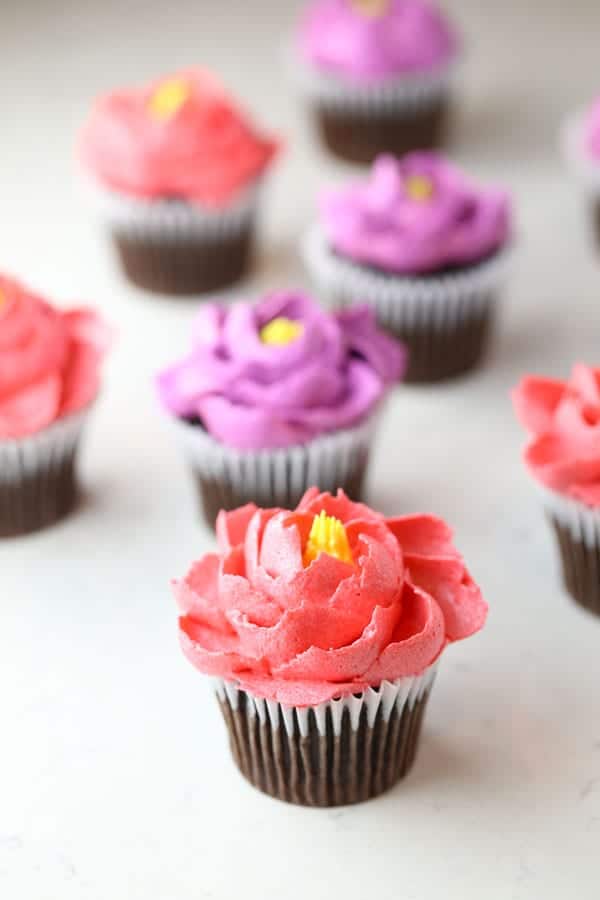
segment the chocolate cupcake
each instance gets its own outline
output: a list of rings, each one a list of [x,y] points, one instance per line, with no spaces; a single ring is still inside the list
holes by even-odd
[[[248,506],[218,517],[219,550],[202,558],[174,588],[181,613],[180,636],[183,652],[197,669],[214,678],[217,696],[229,734],[232,755],[243,776],[257,788],[278,799],[301,805],[327,807],[362,802],[383,793],[409,772],[416,756],[423,718],[441,655],[447,644],[467,637],[483,627],[488,609],[454,545],[446,523],[427,514],[387,519],[340,493],[335,497],[310,489],[294,512]]]
[[[510,201],[504,192],[478,188],[450,163],[433,153],[416,153],[399,160],[389,156],[378,157],[368,178],[324,193],[320,205],[320,219],[305,241],[305,262],[322,292],[335,305],[345,306],[360,301],[373,305],[379,325],[407,344],[409,352],[408,382],[432,382],[454,377],[476,367],[484,353],[506,273],[511,230]]]
[[[445,134],[452,86],[452,77],[458,53],[458,41],[453,30],[436,6],[424,0],[317,0],[310,5],[300,24],[292,52],[292,70],[299,87],[313,109],[324,142],[335,155],[351,161],[369,163],[381,152],[398,154],[441,146]]]
[[[597,243],[600,247],[600,98],[587,109],[573,116],[566,124],[563,134],[563,146],[567,160],[574,174],[583,188],[590,214],[590,218]]]
[[[88,309],[58,310],[11,279],[0,275],[0,538],[22,535],[53,524],[71,511],[77,498],[76,459],[81,436],[99,387],[99,366],[108,342],[108,331],[95,313]]]
[[[277,148],[276,142],[257,133],[215,79],[203,70],[191,68],[145,87],[119,90],[101,97],[96,103],[81,138],[81,158],[89,194],[103,222],[108,226],[126,275],[135,284],[147,290],[168,294],[198,294],[222,289],[239,280],[247,271],[253,241],[260,185]]]
[[[343,487],[354,499],[361,496],[369,455],[383,399],[404,368],[404,353],[399,344],[377,329],[370,308],[361,307],[335,314],[326,313],[311,299],[297,292],[274,293],[254,304],[242,303],[227,307],[209,304],[202,307],[193,331],[191,354],[159,375],[158,386],[161,401],[190,465],[199,489],[206,520],[213,527],[219,509],[231,510],[251,501],[267,507],[293,507],[312,483],[327,491]]]
[[[512,394],[517,416],[532,437],[525,451],[525,461],[528,469],[538,484],[546,512],[555,533],[562,563],[564,582],[567,590],[578,604],[596,615],[600,615],[600,370],[578,363],[567,381],[528,376],[523,379]]]

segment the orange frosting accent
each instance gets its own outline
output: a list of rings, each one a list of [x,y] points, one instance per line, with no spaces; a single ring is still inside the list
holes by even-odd
[[[341,521],[333,516],[328,516],[324,509],[319,514],[315,515],[303,556],[304,565],[307,566],[319,557],[320,553],[325,553],[344,562],[353,564],[354,562],[345,527]]]
[[[380,17],[386,14],[390,7],[390,0],[351,0],[352,7],[358,12],[367,17],[372,18]]]

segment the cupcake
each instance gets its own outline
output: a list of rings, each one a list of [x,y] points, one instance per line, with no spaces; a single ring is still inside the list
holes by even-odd
[[[180,640],[185,655],[203,674],[213,676],[234,759],[243,775],[257,788],[281,800],[311,806],[334,806],[364,801],[387,790],[408,772],[415,758],[425,709],[442,652],[448,644],[477,632],[485,622],[487,608],[443,521],[426,514],[387,519],[362,504],[352,502],[340,491],[335,497],[311,488],[294,511],[247,506],[218,516],[218,553],[206,554],[174,588],[180,611]]]
[[[547,514],[555,532],[560,552],[566,588],[576,602],[591,612],[600,615],[600,370],[580,364],[574,366],[569,380],[564,381],[528,376],[523,379],[513,393],[514,406],[518,417],[531,437],[525,451],[525,463],[538,485]]]
[[[600,98],[590,108],[576,115],[566,124],[563,135],[564,150],[569,164],[574,173],[582,185],[588,199],[591,213],[592,222],[598,243],[600,243]]]
[[[293,74],[314,111],[324,142],[335,155],[351,161],[370,163],[379,153],[388,152],[400,155],[413,150],[438,147],[443,139],[450,99],[452,75],[458,52],[458,43],[455,33],[436,6],[424,0],[316,0],[309,7],[300,24],[292,55]]]
[[[197,294],[224,288],[241,278],[247,269],[253,239],[257,206],[262,179],[275,154],[277,142],[256,132],[218,82],[202,69],[191,69],[172,75],[146,87],[118,90],[97,99],[80,141],[80,155],[86,181],[99,214],[109,227],[125,273],[134,284],[151,291],[169,294]]]
[[[99,367],[108,343],[108,331],[95,313],[88,309],[58,310],[11,279],[0,275],[0,537],[10,537],[29,533],[50,525],[71,512],[77,498],[76,457],[81,436],[99,387]]]
[[[232,510],[251,501],[264,506],[293,507],[313,483],[325,490],[343,489],[354,498],[360,497],[378,415],[387,390],[400,376],[404,366],[404,353],[399,344],[377,329],[369,307],[360,307],[329,315],[308,297],[294,292],[272,293],[254,304],[241,303],[226,307],[208,303],[201,309],[192,334],[192,349],[187,357],[162,373],[158,379],[159,397],[196,478],[207,522],[213,527],[219,509]]]
[[[358,301],[371,303],[381,326],[406,343],[409,349],[408,381],[431,382],[453,377],[475,367],[483,354],[506,270],[511,229],[510,202],[505,192],[477,187],[445,159],[430,153],[409,154],[400,161],[389,155],[378,157],[367,179],[323,193],[320,204],[320,222],[310,231],[305,244],[305,262],[323,293],[333,304],[344,306]]]

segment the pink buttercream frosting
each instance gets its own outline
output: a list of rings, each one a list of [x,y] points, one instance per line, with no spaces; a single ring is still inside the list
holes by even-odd
[[[204,556],[173,589],[181,612],[180,636],[184,654],[201,672],[233,682],[255,695],[297,707],[313,705],[406,676],[421,675],[441,654],[446,645],[477,632],[484,624],[488,608],[454,546],[446,523],[432,516],[417,515],[386,519],[362,504],[352,502],[340,491],[336,497],[310,488],[295,511],[257,509],[253,504],[219,516],[217,523],[219,552]],[[323,552],[307,565],[304,554],[314,520],[323,511],[344,525],[352,560],[347,562]]]
[[[215,79],[201,68],[182,71],[145,87],[118,90],[97,99],[81,138],[80,151],[83,165],[96,180],[113,191],[145,199],[178,199],[208,207],[224,207],[258,180],[277,151],[277,141],[258,133]]]
[[[583,134],[584,150],[589,157],[600,163],[600,97],[592,105],[585,116]]]
[[[578,363],[573,368],[570,378],[566,381],[530,376],[524,377],[513,393],[513,401],[518,418],[530,434],[531,439],[525,450],[525,460],[528,468],[536,479],[550,489],[592,507],[600,507],[600,370]]]
[[[380,82],[396,76],[427,72],[447,66],[457,54],[458,42],[454,30],[436,6],[423,0],[318,0],[309,7],[301,22],[298,37],[299,53],[312,65],[318,69],[360,83]]]
[[[99,365],[109,342],[109,331],[94,311],[81,308],[63,312],[54,308],[46,301],[28,291],[15,281],[0,274],[0,440],[20,438],[40,431],[63,417],[81,411],[94,400],[99,388]]]
[[[408,155],[401,160],[384,154],[377,159],[368,178],[341,188],[325,191],[320,202],[321,220],[331,247],[343,257],[392,273],[407,275],[434,273],[446,268],[477,263],[504,246],[510,238],[511,214],[509,197],[503,191],[479,188],[456,167],[437,154],[421,152]]]

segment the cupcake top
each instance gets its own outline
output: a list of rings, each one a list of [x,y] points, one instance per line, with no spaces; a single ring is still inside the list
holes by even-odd
[[[336,497],[310,488],[295,511],[257,509],[253,504],[219,516],[217,524],[219,552],[204,556],[173,589],[181,611],[180,636],[184,653],[201,672],[233,682],[254,695],[298,707],[314,705],[407,676],[420,675],[436,661],[448,643],[465,638],[483,627],[488,609],[454,545],[447,524],[433,516],[417,515],[386,519],[363,504],[351,502],[341,491]]]
[[[513,400],[517,416],[531,436],[525,451],[525,463],[535,479],[551,490],[591,507],[600,507],[600,370],[578,363],[573,368],[570,378],[565,381],[529,376],[524,377],[513,393]]]
[[[100,362],[109,344],[109,330],[91,309],[58,310],[8,277],[0,275],[0,440],[21,438],[36,433],[60,419],[83,409],[93,401],[98,391]]]
[[[320,204],[321,220],[329,243],[333,250],[355,262],[368,265],[387,272],[405,275],[420,275],[480,262],[503,247],[510,239],[511,213],[509,197],[504,191],[479,188],[456,167],[436,153],[412,153],[400,160],[390,155],[380,155],[366,179],[323,193]]]
[[[209,433],[228,446],[242,450],[256,450],[301,445],[321,434],[357,425],[375,410],[386,389],[401,376],[404,366],[404,351],[396,341],[377,329],[371,308],[359,307],[334,314],[327,313],[305,294],[290,292],[273,293],[254,304],[240,303],[229,306],[203,304],[193,329],[191,354],[165,371],[158,378],[159,395],[166,410],[178,417],[198,420]]]
[[[277,141],[257,133],[221,86],[211,75],[199,68],[182,71],[153,83],[146,87],[117,90],[99,98],[83,131],[80,146],[81,159],[86,170],[102,185],[117,192],[144,199],[179,199],[205,207],[224,207],[258,180],[277,151]]]
[[[298,38],[298,45],[301,56],[318,70],[358,83],[376,83],[398,76],[427,73],[445,66],[455,57],[457,50],[457,39],[452,28],[438,9],[426,0],[318,0],[310,6],[301,23]]]

